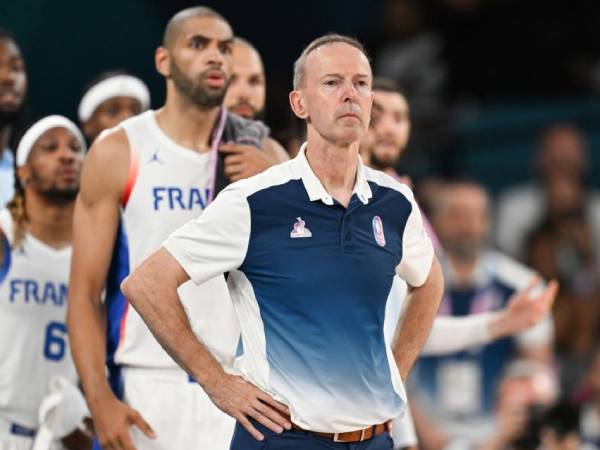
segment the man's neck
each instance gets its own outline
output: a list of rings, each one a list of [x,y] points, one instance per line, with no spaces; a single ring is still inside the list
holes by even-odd
[[[201,153],[208,151],[210,147],[211,135],[220,112],[220,107],[205,109],[201,108],[178,95],[168,95],[166,105],[156,112],[156,120],[160,127],[173,141],[182,146]]]
[[[400,176],[396,170],[392,167],[386,167],[379,170],[394,178],[399,178]]]
[[[4,125],[6,126],[0,126],[0,155],[1,157],[2,153],[8,146],[9,141],[12,129],[13,128],[9,125]]]
[[[74,201],[63,204],[50,201],[38,195],[29,193],[31,194],[26,196],[26,202],[25,204],[28,221],[27,231],[39,240],[51,247],[59,249],[71,244],[72,238],[72,221],[73,217]]]
[[[451,253],[446,253],[446,255],[450,261],[453,272],[455,278],[454,283],[457,287],[468,287],[472,285],[474,280],[476,266],[478,259],[476,256],[472,258],[457,257]]]
[[[313,171],[322,184],[326,191],[341,204],[346,208],[349,203],[356,183],[359,142],[341,146],[332,144],[315,133],[309,133],[306,154],[307,159]]]

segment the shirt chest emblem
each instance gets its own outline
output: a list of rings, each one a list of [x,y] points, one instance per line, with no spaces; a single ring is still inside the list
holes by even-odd
[[[305,221],[302,220],[301,217],[297,217],[297,221],[293,224],[293,228],[290,234],[290,238],[307,238],[312,237],[312,233],[309,229],[305,227]]]
[[[375,239],[378,245],[383,247],[386,245],[386,241],[384,233],[382,221],[379,216],[374,216],[372,220],[372,224],[373,232]]]

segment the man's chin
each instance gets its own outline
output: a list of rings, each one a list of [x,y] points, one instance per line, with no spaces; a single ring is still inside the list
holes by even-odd
[[[69,203],[75,200],[78,194],[79,190],[78,185],[73,187],[67,187],[53,188],[46,191],[42,192],[42,194],[48,201],[61,204],[65,203]]]
[[[234,106],[229,109],[235,114],[238,115],[247,119],[253,119],[257,116],[257,112],[253,109],[249,107],[245,106]]]
[[[398,162],[399,158],[394,158],[386,156],[382,157],[378,157],[376,153],[372,153],[370,157],[371,159],[371,164],[375,167],[381,170],[392,168],[395,168]]]
[[[23,110],[22,106],[15,109],[9,108],[4,106],[0,104],[0,126],[7,125],[13,125],[17,123],[21,119]]]

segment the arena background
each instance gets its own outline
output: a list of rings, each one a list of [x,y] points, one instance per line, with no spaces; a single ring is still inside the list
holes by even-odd
[[[458,172],[481,181],[494,192],[531,176],[531,153],[538,130],[550,122],[571,121],[583,126],[591,142],[592,175],[600,169],[600,98],[600,2],[593,0],[526,0],[383,0],[305,0],[299,1],[204,1],[228,17],[236,33],[252,41],[263,55],[268,81],[268,102],[266,119],[276,137],[286,139],[291,121],[287,100],[293,60],[309,40],[327,31],[347,33],[364,41],[370,50],[376,67],[380,67],[384,45],[396,44],[410,50],[401,78],[412,97],[416,126],[403,170],[417,177],[427,172]],[[195,3],[185,1],[109,0],[98,2],[36,0],[0,1],[0,25],[13,31],[25,54],[30,80],[28,120],[50,113],[61,113],[73,118],[84,85],[99,71],[123,67],[141,76],[151,87],[153,107],[162,104],[165,84],[153,67],[153,54],[168,18],[177,10]],[[600,186],[600,177],[592,176],[592,183]]]

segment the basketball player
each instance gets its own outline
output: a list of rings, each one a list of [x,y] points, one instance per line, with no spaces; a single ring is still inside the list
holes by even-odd
[[[83,95],[78,108],[78,117],[84,134],[90,143],[94,141],[99,134],[106,129],[112,128],[127,118],[135,116],[148,109],[150,105],[150,93],[145,83],[140,79],[125,71],[108,71],[100,74],[90,82]]]
[[[269,165],[268,152],[283,150],[267,136],[263,123],[243,119],[221,108],[229,78],[233,36],[232,29],[223,17],[209,8],[197,7],[180,11],[167,24],[162,45],[155,53],[156,70],[166,79],[167,93],[164,108],[143,113],[102,134],[94,144],[83,168],[82,187],[75,209],[74,230],[74,259],[69,297],[69,329],[74,357],[91,412],[99,441],[104,450],[157,449],[180,450],[196,449],[219,450],[228,448],[234,422],[212,404],[203,390],[180,369],[155,340],[134,309],[129,308],[119,289],[120,281],[161,243],[172,231],[199,215],[220,189],[232,179],[250,175],[261,169],[248,163],[248,156]],[[239,329],[223,277],[218,277],[199,287],[189,282],[178,291],[191,318],[195,331],[203,336],[205,343],[225,365],[232,362],[239,336]],[[217,156],[219,147],[238,151],[235,160],[226,166]],[[106,380],[105,361],[111,375]],[[106,301],[101,302],[104,288]]]
[[[232,57],[232,73],[231,82],[228,88],[223,105],[229,110],[243,117],[250,119],[256,119],[264,115],[266,88],[264,68],[260,54],[252,44],[243,38],[236,37],[234,43]]]
[[[13,36],[6,30],[0,28],[0,206],[4,206],[13,196],[14,172],[13,174],[14,162],[13,151],[9,148],[15,127],[23,115],[24,106],[27,89],[27,76],[23,56]]]
[[[0,447],[4,450],[30,450],[39,425],[38,410],[43,399],[49,392],[49,382],[55,376],[60,375],[72,383],[77,383],[76,371],[71,358],[65,323],[67,304],[67,289],[71,254],[72,216],[86,142],[74,123],[61,116],[49,116],[35,123],[21,139],[16,154],[16,172],[15,194],[7,209],[0,210],[0,263]],[[91,445],[91,438],[85,439],[82,433],[68,437],[74,448],[85,449]]]

